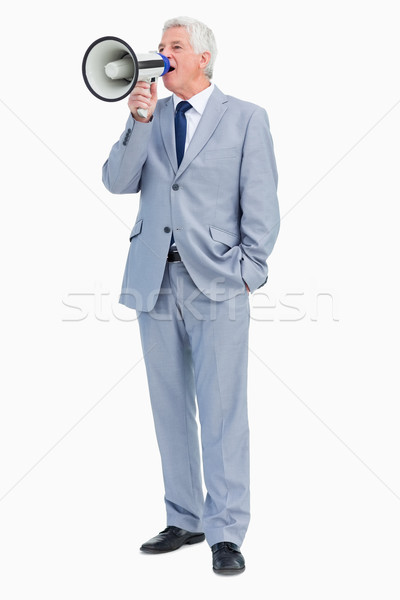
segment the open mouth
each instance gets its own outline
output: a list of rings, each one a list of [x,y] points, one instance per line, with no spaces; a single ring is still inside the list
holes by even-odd
[[[170,66],[170,68],[168,72],[168,73],[173,71],[176,69],[174,67]]]

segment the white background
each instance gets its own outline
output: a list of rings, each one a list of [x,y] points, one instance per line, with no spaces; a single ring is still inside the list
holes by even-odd
[[[230,3],[225,10],[214,1],[146,3],[93,1],[60,3],[24,0],[9,5],[2,21],[0,110],[2,147],[1,256],[1,317],[2,365],[1,390],[0,593],[3,600],[36,599],[218,598],[325,599],[399,599],[400,522],[398,341],[399,335],[398,237],[400,88],[398,75],[399,45],[396,1],[285,1]],[[110,195],[101,184],[101,166],[124,127],[127,114],[126,100],[111,105],[95,99],[85,87],[80,73],[83,54],[92,41],[104,35],[119,35],[140,53],[157,48],[164,20],[184,13],[204,21],[215,31],[219,49],[214,81],[226,93],[264,105],[269,115],[280,179],[281,232],[271,259],[269,284],[253,295],[249,366],[249,403],[252,437],[252,520],[243,548],[248,568],[243,576],[220,578],[211,571],[211,552],[205,543],[163,556],[140,555],[139,545],[164,527],[163,488],[135,312],[117,304],[138,197]],[[160,82],[160,96],[168,95]]]

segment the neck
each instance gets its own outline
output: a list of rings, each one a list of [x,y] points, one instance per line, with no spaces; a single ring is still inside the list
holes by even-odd
[[[212,82],[206,78],[201,81],[197,82],[193,82],[186,87],[178,90],[172,90],[177,96],[183,100],[188,100],[194,96],[210,86]]]

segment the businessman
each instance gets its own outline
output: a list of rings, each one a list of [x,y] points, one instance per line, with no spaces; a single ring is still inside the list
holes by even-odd
[[[141,546],[142,552],[157,553],[173,551],[184,545],[207,541],[212,550],[213,572],[224,575],[244,572],[245,562],[241,549],[250,519],[249,486],[249,431],[247,411],[247,386],[249,311],[249,294],[267,282],[267,259],[273,249],[279,230],[279,211],[277,197],[277,172],[267,113],[262,107],[223,94],[211,81],[216,53],[214,34],[206,25],[188,17],[179,17],[165,23],[158,51],[170,59],[172,69],[163,78],[164,85],[173,95],[157,101],[157,85],[138,82],[128,100],[130,113],[125,130],[113,148],[103,168],[103,183],[112,194],[141,193],[138,214],[130,236],[130,244],[119,302],[137,311],[155,428],[161,457],[165,492],[166,528]],[[201,432],[201,454],[197,426],[197,410]],[[140,108],[148,110],[145,119],[137,113]]]

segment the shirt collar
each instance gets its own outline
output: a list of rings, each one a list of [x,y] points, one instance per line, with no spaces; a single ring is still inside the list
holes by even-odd
[[[191,97],[188,101],[197,112],[202,115],[205,109],[207,103],[214,89],[214,85],[212,82],[209,86],[197,94]],[[176,95],[177,94],[173,94],[174,109],[176,110],[177,104],[183,100]]]

